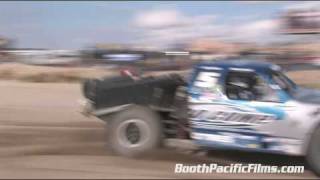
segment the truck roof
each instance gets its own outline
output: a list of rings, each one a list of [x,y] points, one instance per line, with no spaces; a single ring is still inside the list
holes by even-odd
[[[260,71],[264,71],[272,69],[275,70],[279,70],[280,68],[280,66],[267,62],[259,60],[251,60],[241,59],[237,59],[235,60],[219,60],[203,62],[198,64],[197,67],[197,68],[204,69],[215,68],[228,69],[232,68],[239,69],[247,70]]]

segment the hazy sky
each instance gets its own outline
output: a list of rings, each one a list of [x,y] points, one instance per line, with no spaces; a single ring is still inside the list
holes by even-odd
[[[248,1],[222,2],[212,2],[208,1],[200,2],[168,2],[159,1],[157,2],[135,1],[106,2],[75,2],[31,1],[29,2],[0,2],[0,36],[10,38],[16,41],[18,47],[68,49],[83,48],[98,43],[141,43],[153,45],[163,45],[200,37],[215,37],[224,39],[256,41],[260,42],[278,39],[272,34],[278,26],[277,18],[280,12],[296,6],[319,6],[320,2],[274,2],[270,1],[262,2]]]

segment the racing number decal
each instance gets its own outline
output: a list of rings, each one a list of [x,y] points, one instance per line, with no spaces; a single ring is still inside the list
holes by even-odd
[[[220,74],[216,72],[200,72],[195,82],[195,86],[203,88],[209,88],[216,84],[218,80],[218,77],[220,77]]]
[[[199,96],[195,98],[197,100],[195,101],[207,102],[211,102],[214,100],[220,99],[223,98],[223,93],[221,92],[221,88],[218,83],[219,77],[220,77],[220,73],[219,72],[207,71],[202,71],[204,72],[199,72],[193,84],[195,88],[194,88],[197,93],[198,91]]]

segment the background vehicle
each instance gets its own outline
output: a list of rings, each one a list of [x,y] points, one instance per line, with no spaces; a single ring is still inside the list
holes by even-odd
[[[108,125],[111,146],[116,153],[127,156],[143,155],[160,145],[164,138],[188,139],[199,147],[204,149],[217,148],[236,149],[304,156],[318,176],[320,172],[320,139],[320,92],[299,87],[282,73],[280,67],[269,63],[246,61],[237,61],[229,60],[204,63],[196,65],[187,84],[180,76],[174,75],[159,77],[145,77],[138,79],[132,79],[128,77],[118,77],[101,80],[89,80],[84,83],[84,95],[88,100],[86,111],[106,121]]]

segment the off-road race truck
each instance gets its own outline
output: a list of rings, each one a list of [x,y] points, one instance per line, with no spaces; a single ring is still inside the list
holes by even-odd
[[[289,155],[304,156],[316,174],[320,175],[320,91],[308,89],[298,86],[285,75],[279,66],[265,62],[259,62],[240,60],[226,60],[220,61],[205,62],[195,65],[187,81],[179,74],[171,74],[155,77],[151,76],[147,77],[133,78],[126,76],[100,79],[91,79],[84,82],[83,87],[83,92],[87,102],[84,109],[87,114],[93,115],[107,122],[109,145],[118,154],[126,156],[136,156],[143,155],[161,145],[164,139],[183,139],[191,142],[203,149],[222,148],[285,154]]]

